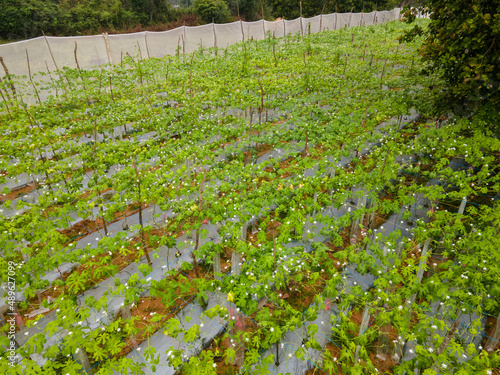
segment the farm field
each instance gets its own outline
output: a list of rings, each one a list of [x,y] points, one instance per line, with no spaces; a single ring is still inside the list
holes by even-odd
[[[422,68],[418,53],[422,39],[402,44],[397,39],[408,26],[395,20],[386,24],[275,38],[270,34],[262,41],[249,40],[226,48],[206,49],[162,59],[124,56],[122,63],[93,70],[64,69],[42,86],[29,78],[5,77],[1,83],[0,121],[2,129],[0,148],[0,241],[3,297],[0,306],[4,335],[0,335],[0,373],[19,374],[338,374],[411,373],[500,374],[500,251],[500,140],[480,115],[465,118],[430,111],[443,84],[437,76],[417,74]]]

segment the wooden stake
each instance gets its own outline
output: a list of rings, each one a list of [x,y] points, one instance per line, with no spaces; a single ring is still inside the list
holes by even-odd
[[[79,63],[77,57],[77,43],[75,40],[74,56],[76,64],[78,70],[80,71],[80,68]]]
[[[9,118],[12,119],[10,111],[9,106],[3,93],[3,91],[0,87],[0,95],[2,96],[2,100],[6,103],[5,104]],[[1,79],[0,82],[1,84]]]
[[[33,82],[31,73],[29,56],[28,53],[27,49],[25,49],[26,54],[27,62],[29,77],[31,84],[33,88],[38,99],[38,102],[41,103],[41,101],[37,90],[36,87]]]
[[[385,67],[386,67],[387,60],[385,60],[383,70],[381,75],[381,79],[380,88],[382,88],[382,82],[385,71]]]
[[[336,9],[335,16],[336,14],[335,21],[334,30],[338,29],[337,28],[338,14],[338,8],[336,4]]]
[[[183,55],[185,59],[186,51],[186,44],[185,46],[186,40],[186,27],[184,23],[183,30]]]
[[[302,1],[299,1],[300,9],[300,23],[301,35],[304,35],[303,30],[302,15]]]
[[[150,58],[150,54],[148,44],[147,35],[148,35],[146,30],[145,35],[145,41],[146,51],[148,59]]]
[[[141,228],[140,232],[141,234],[141,239],[144,250],[148,264],[151,266],[152,264],[149,254],[149,252],[146,245],[144,235],[144,230],[142,214],[142,206],[141,187],[140,178],[138,170],[135,159],[135,155],[132,159],[133,166],[135,170],[137,180],[139,208],[139,221]]]
[[[2,56],[0,56],[0,63],[2,66],[4,70],[8,81],[9,81],[10,85],[14,98],[16,98],[16,90],[14,85],[10,77],[10,75],[7,67],[4,61]]]
[[[213,21],[212,20],[213,33],[214,37],[214,42],[215,54],[217,57],[217,38],[216,34],[215,25]]]
[[[43,31],[42,32],[42,33],[48,48],[50,54],[53,62],[56,69],[56,70],[60,70],[59,69],[56,62],[54,57],[49,43],[48,40]]]
[[[42,32],[43,36],[45,40],[50,54],[55,67],[61,81],[63,80],[62,77],[61,73],[59,69],[55,59],[49,43],[48,40],[43,31]],[[67,91],[65,87],[64,89],[67,94]],[[46,63],[47,65],[47,62]]]
[[[108,62],[112,65],[113,64],[112,59],[112,57],[107,33],[103,33],[102,35],[104,40],[107,53],[108,58]],[[75,49],[75,59],[76,57],[76,47]],[[76,45],[76,40],[75,43]]]
[[[58,93],[57,86],[55,86],[53,79],[51,75],[51,73],[49,69],[47,61],[45,61],[46,68],[50,79],[55,88],[56,92],[56,97],[58,97]]]

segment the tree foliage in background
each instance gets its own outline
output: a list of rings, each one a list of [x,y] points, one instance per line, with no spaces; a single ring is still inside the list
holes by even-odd
[[[137,16],[139,23],[146,25],[156,23],[163,23],[173,21],[175,17],[171,4],[166,0],[122,0],[123,3],[131,8],[131,9]]]
[[[76,35],[96,33],[102,30],[125,30],[138,24],[150,25],[172,21],[177,19],[179,12],[174,9],[167,0],[1,0],[0,5],[0,38],[9,39],[31,38],[41,35],[42,31],[49,35]]]
[[[498,111],[500,101],[500,2],[491,0],[424,0],[422,7],[410,9],[405,12],[405,19],[411,23],[415,18],[416,10],[427,10],[430,14],[431,22],[428,29],[425,33],[427,38],[421,51],[422,57],[428,64],[423,74],[436,74],[442,77],[448,85],[448,90],[440,96],[440,100],[436,103],[438,107],[451,110],[457,114],[465,115],[480,111],[491,113]],[[424,33],[422,29],[415,27],[403,36],[404,40],[410,39],[415,35]]]
[[[376,10],[383,10],[392,9],[398,6],[400,0],[381,0],[377,1],[373,0],[345,0],[341,1],[327,0],[267,0],[273,9],[272,13],[274,17],[283,17],[286,19],[292,19],[300,17],[300,9],[302,5],[302,17],[311,17],[316,15],[337,12],[345,13],[348,12],[362,12],[360,11],[370,12]]]
[[[224,0],[194,0],[193,5],[193,9],[195,14],[201,17],[202,20],[207,23],[215,22],[216,23],[221,23],[228,22],[230,17],[230,13],[228,5]]]
[[[133,25],[136,21],[136,15],[128,8],[123,6],[122,0],[88,0],[84,1],[74,0],[61,0],[59,4],[60,14],[60,18],[64,21],[66,33],[77,35],[82,33],[82,31],[97,31],[102,28],[110,29],[117,28],[121,28],[127,25]]]
[[[343,12],[355,12],[391,9],[399,5],[399,0],[345,0],[341,1],[327,0],[164,0],[0,0],[0,39],[25,39],[42,35],[42,31],[49,35],[74,35],[93,34],[104,31],[127,31],[137,26],[148,27],[160,25],[166,29],[169,22],[183,23],[181,17],[196,13],[206,24],[214,21],[218,23],[228,22],[240,19],[252,21],[264,18],[270,20],[279,17],[294,19],[301,15],[305,17],[311,17],[322,13]],[[180,8],[174,8],[171,3],[175,3]]]
[[[0,37],[6,39],[11,37],[18,38],[26,38],[40,35],[42,30],[51,33],[56,30],[61,21],[58,5],[55,0],[47,0],[43,1],[37,0],[2,0],[0,3]]]

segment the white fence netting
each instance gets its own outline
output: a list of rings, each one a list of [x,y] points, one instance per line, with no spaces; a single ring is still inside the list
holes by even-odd
[[[396,8],[390,11],[382,11],[367,13],[336,13],[292,20],[242,22],[242,21],[225,24],[210,24],[194,27],[184,27],[162,32],[143,32],[130,34],[85,36],[79,37],[40,37],[29,40],[0,45],[0,54],[9,73],[16,76],[28,75],[28,56],[31,73],[54,71],[65,67],[76,68],[76,60],[82,70],[109,63],[116,64],[127,54],[135,58],[162,57],[175,54],[178,50],[182,53],[190,53],[202,47],[207,48],[214,47],[225,48],[229,45],[249,39],[260,40],[269,32],[279,38],[287,34],[315,32],[327,30],[336,30],[344,27],[376,24],[399,19],[400,9]],[[0,75],[6,75],[3,68]]]

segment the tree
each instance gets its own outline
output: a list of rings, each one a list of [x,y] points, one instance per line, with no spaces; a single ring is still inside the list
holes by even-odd
[[[42,30],[48,33],[57,32],[57,28],[61,15],[57,3],[53,0],[44,1],[34,0],[5,0],[0,2],[0,37],[5,39],[12,38],[28,38],[40,35]]]
[[[196,15],[200,16],[204,22],[209,23],[213,22],[218,23],[223,23],[229,21],[230,14],[228,4],[223,0],[195,0],[193,3],[193,9]]]
[[[436,74],[445,80],[448,86],[437,105],[449,109],[458,114],[469,114],[477,111],[498,108],[500,97],[500,71],[498,67],[500,56],[500,2],[487,0],[425,0],[421,7],[407,10],[404,18],[410,23],[415,20],[417,10],[425,10],[429,12],[431,21],[427,31],[416,26],[403,37],[404,41],[415,35],[426,35],[427,37],[421,51],[422,58],[429,65],[423,70],[423,74]]]
[[[174,13],[173,7],[171,5],[167,0],[131,0],[127,1],[121,1],[125,4],[130,3],[131,10],[132,10],[138,19],[140,23],[144,25],[149,24],[165,22],[171,21],[176,17],[173,17]]]

